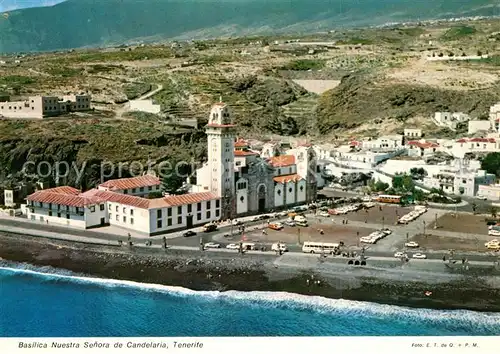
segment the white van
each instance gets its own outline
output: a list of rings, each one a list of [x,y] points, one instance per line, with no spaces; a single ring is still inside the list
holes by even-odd
[[[242,249],[245,250],[255,250],[255,243],[242,243]]]
[[[285,243],[274,243],[271,248],[272,251],[277,252],[280,250],[283,252],[288,252],[288,249]]]

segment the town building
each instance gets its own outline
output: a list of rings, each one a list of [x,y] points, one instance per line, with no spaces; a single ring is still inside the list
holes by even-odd
[[[491,122],[488,120],[472,120],[468,122],[468,133],[469,135],[474,134],[480,132],[487,132],[491,130],[492,126]]]
[[[485,197],[489,200],[496,201],[500,201],[500,184],[493,184],[491,185],[480,185],[478,189],[477,195]]]
[[[404,131],[404,137],[407,138],[415,139],[416,138],[421,138],[422,136],[422,130],[420,129],[415,129],[405,128]]]
[[[424,178],[424,185],[431,188],[441,189],[446,193],[471,197],[476,196],[478,193],[480,185],[489,185],[495,182],[496,176],[493,174],[488,174],[485,170],[471,171],[463,169],[458,170],[444,170],[441,172]]]
[[[422,139],[420,140],[416,140],[408,141],[406,144],[408,152],[408,156],[417,157],[422,157],[431,155],[435,153],[439,148],[439,144]]]
[[[396,150],[402,148],[404,144],[402,135],[389,135],[387,136],[383,136],[376,139],[371,140],[367,140],[361,141],[361,148],[364,150],[375,150],[373,149],[382,150]]]
[[[91,98],[87,95],[70,95],[61,97],[49,96],[33,96],[23,101],[12,101],[0,102],[0,117],[11,118],[30,118],[41,119],[45,117],[55,116],[71,112],[87,111],[91,109]]]
[[[463,122],[467,122],[471,118],[467,114],[460,112],[453,112],[455,113],[447,112],[436,112],[434,118],[434,122],[439,126],[446,127],[455,130],[458,124]]]

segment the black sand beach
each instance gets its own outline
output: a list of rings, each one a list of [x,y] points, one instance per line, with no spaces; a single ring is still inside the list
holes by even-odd
[[[25,263],[37,266],[49,266],[91,276],[183,287],[195,290],[205,290],[222,291],[230,290],[249,291],[277,291],[344,299],[375,302],[384,304],[441,309],[466,309],[478,311],[500,312],[500,288],[486,283],[486,277],[465,276],[442,283],[424,282],[413,279],[388,281],[377,277],[357,276],[355,270],[343,277],[318,272],[318,270],[301,267],[280,267],[273,264],[277,256],[266,254],[246,254],[167,250],[131,249],[127,247],[93,246],[4,233],[0,233],[0,265],[9,266],[10,262]],[[424,294],[427,290],[432,291],[431,297]],[[314,284],[318,279],[321,284]]]

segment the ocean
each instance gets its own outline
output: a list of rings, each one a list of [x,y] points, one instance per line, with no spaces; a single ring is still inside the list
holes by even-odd
[[[0,267],[0,337],[101,337],[262,336],[406,336],[500,335],[500,313],[483,313],[463,310],[445,311],[426,309],[417,309],[363,302],[330,299],[285,293],[261,292],[197,292],[182,288],[124,281],[90,278],[48,268],[38,268],[27,266],[21,266],[14,268]]]

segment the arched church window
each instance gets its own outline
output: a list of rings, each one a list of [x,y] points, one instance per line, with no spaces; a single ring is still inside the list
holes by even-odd
[[[300,186],[300,191],[302,192],[304,188],[303,186]]]
[[[292,193],[292,188],[290,186],[289,191],[289,193]]]
[[[243,202],[245,198],[243,197],[245,196],[241,196],[240,199],[241,202]]]
[[[277,193],[279,195],[281,195],[281,190],[278,190]]]

